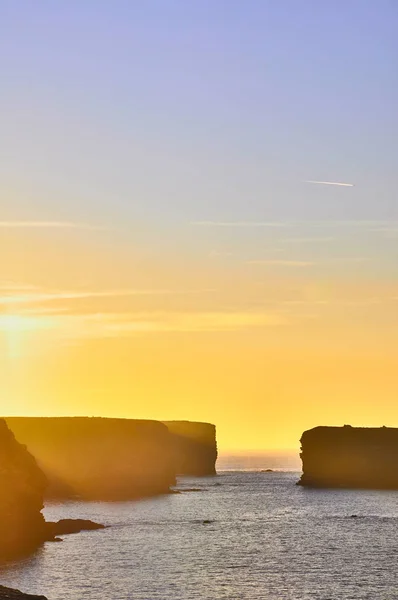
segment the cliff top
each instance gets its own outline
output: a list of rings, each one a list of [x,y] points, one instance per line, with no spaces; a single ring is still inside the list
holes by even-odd
[[[163,421],[163,422],[172,434],[188,438],[192,440],[196,440],[211,444],[214,444],[216,437],[216,426],[210,423],[187,421]]]
[[[345,440],[368,441],[366,442],[385,440],[398,441],[398,428],[388,427],[354,427],[349,425],[345,425],[340,427],[336,426],[318,426],[309,430],[304,431],[300,441],[319,440],[334,440],[336,439]]]

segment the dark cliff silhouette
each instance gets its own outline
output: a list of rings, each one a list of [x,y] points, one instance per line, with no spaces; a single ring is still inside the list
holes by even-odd
[[[21,592],[18,590],[13,589],[2,586],[0,586],[0,600],[48,600],[44,596],[32,595]]]
[[[25,444],[34,456],[49,480],[48,496],[57,497],[75,496],[85,499],[122,500],[168,492],[171,485],[175,484],[175,473],[173,451],[169,431],[165,425],[158,421],[72,417],[55,418],[37,417],[13,417],[6,419],[17,439]]]
[[[343,427],[318,427],[304,432],[301,438],[303,471],[303,475],[298,483],[303,486],[318,487],[347,488],[398,489],[398,429],[385,427],[377,428],[355,428],[347,425]]]
[[[0,560],[11,558],[30,552],[39,546],[47,537],[46,525],[41,511],[43,507],[43,497],[46,485],[46,479],[33,457],[22,444],[18,443],[4,420],[0,418]]]
[[[216,427],[212,424],[206,423],[183,421],[164,421],[171,434],[174,453],[175,469],[177,474],[182,475],[204,476],[217,474],[215,466],[217,458]]]

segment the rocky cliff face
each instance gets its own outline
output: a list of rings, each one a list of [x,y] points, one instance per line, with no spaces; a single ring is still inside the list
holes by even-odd
[[[349,426],[342,427],[318,427],[304,432],[301,439],[302,452],[303,474],[299,483],[304,486],[321,487],[364,488],[387,489],[398,489],[398,428],[357,428]]]
[[[120,419],[90,418],[6,418],[7,422],[18,440],[27,445],[29,451],[33,454],[49,480],[48,496],[76,496],[86,499],[116,500],[165,493],[175,481],[174,461],[170,435],[166,426],[160,422]]]
[[[171,433],[174,451],[174,456],[176,474],[197,476],[212,475],[216,474],[215,466],[217,458],[216,429],[214,425],[206,423],[183,421],[166,421],[165,424]]]
[[[26,594],[17,590],[0,586],[0,600],[48,600],[43,596],[41,596]]]
[[[46,479],[32,455],[27,451],[26,447],[18,443],[4,420],[0,418],[0,560],[24,554],[36,548],[46,539],[47,535],[44,518],[41,512],[43,505],[43,496],[46,485]]]

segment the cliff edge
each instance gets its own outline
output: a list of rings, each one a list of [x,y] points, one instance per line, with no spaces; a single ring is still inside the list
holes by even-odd
[[[304,432],[301,438],[301,456],[303,467],[303,473],[299,485],[314,487],[347,488],[398,489],[398,429],[385,427],[377,428],[359,428],[346,425],[342,427],[328,427],[320,426]]]
[[[37,547],[48,537],[44,518],[41,512],[43,505],[43,497],[46,485],[46,479],[33,457],[22,444],[18,443],[4,420],[0,418],[0,560],[17,557],[33,550]]]
[[[215,425],[207,423],[183,421],[165,421],[164,423],[168,428],[172,437],[175,467],[176,473],[180,475],[203,476],[216,474],[217,447],[216,436],[216,429]]]
[[[49,480],[48,497],[77,497],[90,500],[121,500],[166,493],[175,482],[173,451],[170,435],[166,426],[160,422],[154,421],[105,418],[67,417],[58,418],[40,417],[14,417],[5,419],[18,440],[26,444]]]

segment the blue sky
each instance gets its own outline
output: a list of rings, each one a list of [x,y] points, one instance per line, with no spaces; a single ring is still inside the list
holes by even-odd
[[[396,204],[398,139],[397,24],[398,8],[395,0],[302,1],[232,0],[202,1],[151,0],[143,2],[2,2],[0,46],[2,81],[0,104],[3,154],[0,169],[6,200],[3,209],[7,218],[62,219],[120,223],[149,222],[164,226],[199,220],[351,220],[396,219]],[[354,182],[354,189],[306,184],[305,180]]]

